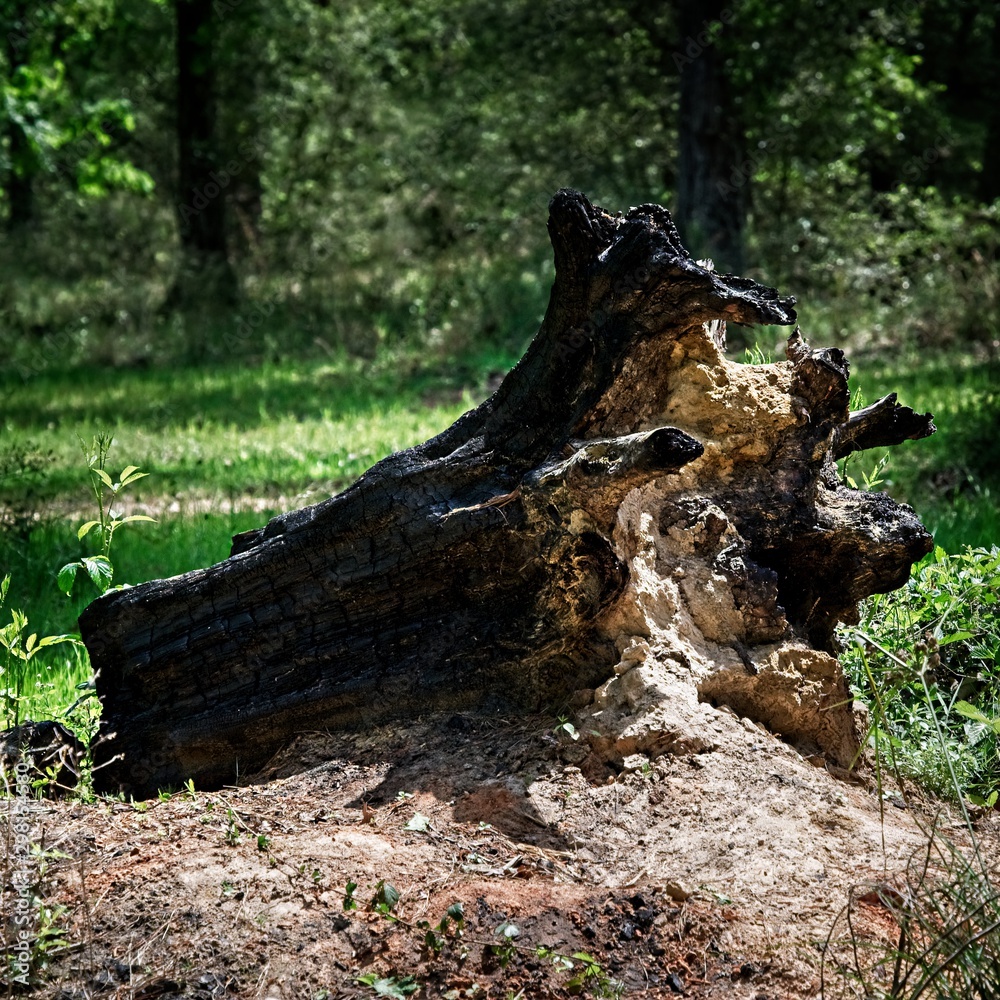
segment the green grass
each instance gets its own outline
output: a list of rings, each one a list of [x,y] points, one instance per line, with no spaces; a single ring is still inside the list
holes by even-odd
[[[911,504],[935,536],[936,543],[949,552],[959,552],[965,545],[984,546],[1000,543],[1000,434],[1000,361],[963,352],[943,355],[905,354],[888,358],[854,359],[851,383],[869,404],[889,392],[897,391],[900,402],[918,411],[934,413],[937,432],[928,439],[903,444],[890,450],[884,488],[896,499]],[[857,466],[870,467],[879,453],[872,452],[855,460]]]
[[[511,364],[512,359],[488,354],[470,363],[430,371],[413,358],[390,359],[366,367],[356,359],[297,361],[248,368],[236,365],[162,370],[78,369],[67,372],[50,371],[22,383],[12,371],[0,378],[0,391],[6,399],[2,421],[7,447],[30,440],[35,451],[53,456],[42,475],[20,483],[13,474],[0,487],[0,502],[12,502],[29,487],[34,504],[73,499],[80,493],[80,436],[87,441],[100,430],[115,431],[115,459],[141,466],[153,476],[133,496],[141,500],[144,493],[193,496],[294,495],[305,490],[335,491],[350,482],[381,457],[435,434],[478,400],[486,372]]]

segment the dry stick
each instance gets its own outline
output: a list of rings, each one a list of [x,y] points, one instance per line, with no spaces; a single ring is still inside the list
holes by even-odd
[[[499,495],[481,503],[464,507],[455,508],[443,515],[441,520],[446,520],[455,514],[466,512],[470,512],[493,507],[501,508],[521,496],[521,487],[519,486],[509,493]]]
[[[80,898],[83,909],[84,921],[87,938],[85,947],[88,963],[92,976],[96,974],[96,967],[93,947],[94,943],[93,914],[91,910],[86,884],[83,857],[77,859],[76,869],[80,880]]]

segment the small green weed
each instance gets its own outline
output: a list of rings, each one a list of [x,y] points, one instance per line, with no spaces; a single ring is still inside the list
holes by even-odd
[[[748,365],[767,365],[773,363],[773,357],[770,351],[768,351],[761,347],[759,343],[755,343],[753,347],[745,347],[742,363]]]
[[[227,808],[225,826],[224,839],[227,844],[231,846],[235,846],[241,842],[241,834],[238,821],[238,818],[232,808]]]
[[[399,891],[392,885],[384,880],[380,880],[376,885],[374,893],[368,908],[383,915],[388,919],[393,920],[397,919],[393,913],[401,898]]]
[[[592,996],[617,1000],[624,993],[624,983],[611,977],[596,958],[585,952],[574,952],[571,957],[543,946],[536,949],[537,956],[550,962],[559,971],[572,974],[565,984],[568,993],[575,995],[585,992]]]
[[[571,993],[586,992],[595,997],[619,999],[624,990],[624,984],[612,978],[599,962],[592,956],[584,952],[576,952],[571,956],[574,960],[580,963],[580,967],[566,983],[567,990]]]
[[[579,740],[580,734],[573,723],[565,716],[559,716],[557,725],[553,731],[556,736],[565,736],[574,741]]]
[[[345,892],[342,905],[344,911],[358,910],[358,903],[354,895],[359,884],[349,879],[345,887]]]
[[[58,575],[58,586],[66,595],[70,597],[78,571],[82,570],[102,595],[111,587],[114,570],[110,555],[114,535],[117,529],[128,523],[141,521],[154,522],[152,517],[139,514],[119,516],[113,505],[127,487],[148,475],[132,465],[126,466],[121,472],[117,481],[113,480],[105,468],[113,439],[112,435],[104,433],[95,436],[91,448],[84,451],[91,478],[91,483],[97,505],[98,518],[84,523],[77,532],[78,540],[82,540],[96,527],[100,538],[100,553],[64,565]]]
[[[501,968],[505,968],[516,955],[518,950],[515,941],[520,935],[520,930],[517,925],[509,921],[504,921],[496,929],[494,933],[498,941],[490,946],[492,954],[497,958]]]
[[[28,695],[28,684],[37,683],[40,673],[34,661],[39,651],[58,644],[71,643],[79,645],[79,637],[69,634],[44,636],[40,637],[36,632],[29,632],[27,616],[20,609],[10,609],[11,621],[0,628],[0,680],[3,684],[0,694],[2,701],[4,728],[9,728],[19,725],[22,715],[22,707]],[[9,574],[0,581],[0,612],[6,604],[11,578]]]
[[[885,474],[890,461],[890,455],[887,451],[877,458],[869,468],[860,467],[861,484],[860,486],[855,478],[849,473],[858,462],[860,456],[865,452],[851,454],[842,459],[840,465],[841,477],[844,482],[853,489],[861,489],[866,492],[872,492],[887,482]]]
[[[465,924],[464,910],[462,902],[457,902],[448,907],[446,913],[436,926],[432,926],[428,920],[417,920],[415,927],[424,932],[423,945],[435,955],[440,955],[449,937],[460,940],[464,934]]]
[[[374,972],[356,977],[355,981],[372,989],[376,996],[394,998],[394,1000],[404,1000],[412,994],[417,992],[420,988],[420,984],[411,976],[396,977],[392,976],[386,977],[380,977]]]

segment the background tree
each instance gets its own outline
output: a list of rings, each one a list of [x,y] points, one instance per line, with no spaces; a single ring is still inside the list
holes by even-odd
[[[679,165],[677,183],[677,223],[684,239],[698,251],[713,259],[720,272],[742,273],[744,266],[744,228],[746,220],[745,186],[738,172],[745,159],[746,131],[724,54],[715,39],[735,17],[725,0],[714,0],[706,5],[696,0],[678,0],[678,39],[673,58],[679,72]]]
[[[208,304],[217,308],[231,307],[235,302],[237,290],[236,278],[229,261],[225,190],[231,182],[219,144],[217,125],[217,96],[216,63],[218,56],[218,17],[213,0],[175,0],[177,80],[176,102],[177,176],[176,205],[181,252],[178,274],[167,302],[168,307],[188,307]]]

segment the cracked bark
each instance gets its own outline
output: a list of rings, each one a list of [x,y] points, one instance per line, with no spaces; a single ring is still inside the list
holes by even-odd
[[[888,398],[852,417],[848,412],[847,363],[840,350],[810,351],[796,329],[784,363],[756,366],[729,363],[716,346],[725,322],[791,325],[794,301],[748,279],[716,273],[690,259],[665,209],[649,204],[615,217],[565,189],[551,201],[549,227],[557,271],[546,317],[527,352],[492,397],[427,443],[383,459],[343,493],[234,538],[231,558],[215,566],[107,595],[88,607],[79,623],[96,671],[103,711],[95,777],[98,788],[142,795],[192,779],[202,787],[218,786],[256,769],[298,732],[361,725],[427,711],[530,711],[586,699],[607,730],[627,707],[662,692],[636,664],[687,662],[698,702],[732,702],[794,740],[810,739],[838,762],[851,752],[849,709],[830,710],[847,686],[830,656],[836,622],[850,619],[863,596],[900,586],[932,542],[912,511],[879,494],[858,493],[839,482],[834,459],[852,450],[929,435],[934,424]],[[766,697],[792,662],[801,677]],[[807,689],[816,695],[805,714],[788,709]],[[688,745],[692,740],[659,732],[657,746]]]

